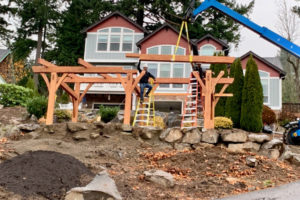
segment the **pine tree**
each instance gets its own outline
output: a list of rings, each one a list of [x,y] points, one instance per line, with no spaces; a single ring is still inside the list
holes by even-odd
[[[227,65],[225,64],[212,64],[210,68],[212,70],[213,74],[212,76],[215,77],[217,77],[221,71],[224,71],[224,73],[223,77],[227,77],[228,76]],[[215,116],[225,116],[226,98],[222,97],[221,97],[218,102],[215,108]],[[217,83],[215,92],[218,93],[220,92],[223,87],[223,85],[218,84]]]
[[[234,81],[229,92],[233,94],[233,97],[228,98],[226,104],[226,116],[232,119],[234,126],[234,127],[238,128],[240,127],[241,111],[242,99],[242,95],[244,83],[244,78],[242,66],[239,58],[233,63],[234,69],[234,73],[233,75]]]
[[[257,65],[253,59],[252,54],[247,62],[245,78],[242,97],[241,117],[240,124],[241,128],[247,131],[256,132],[262,131],[261,130],[263,125],[262,122],[263,95],[263,91],[261,83]]]

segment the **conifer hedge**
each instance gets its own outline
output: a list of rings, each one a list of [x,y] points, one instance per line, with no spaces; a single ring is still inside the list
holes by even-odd
[[[244,84],[242,98],[241,116],[240,123],[241,128],[247,131],[256,132],[260,132],[263,126],[262,121],[263,98],[263,91],[261,83],[257,65],[253,59],[252,55],[251,55],[247,63],[246,67],[246,71]]]
[[[244,78],[243,71],[240,59],[237,59],[233,64],[230,70],[234,72],[229,75],[234,78],[234,81],[230,88],[228,88],[229,90],[228,92],[233,94],[233,97],[228,98],[226,104],[226,117],[231,118],[234,127],[239,128],[240,126],[241,113],[242,97],[243,88],[244,82]]]

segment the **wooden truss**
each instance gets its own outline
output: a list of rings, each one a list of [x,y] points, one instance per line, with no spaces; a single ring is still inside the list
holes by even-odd
[[[40,58],[38,63],[43,66],[33,66],[32,68],[34,73],[39,73],[43,78],[47,86],[49,92],[47,113],[46,120],[46,124],[48,125],[53,123],[53,118],[56,95],[56,91],[60,87],[69,94],[72,100],[73,108],[72,121],[77,123],[78,115],[78,106],[89,89],[96,83],[119,83],[124,87],[125,95],[124,124],[130,124],[130,117],[132,101],[132,94],[140,95],[140,89],[138,84],[145,72],[143,70],[139,75],[137,70],[124,70],[123,67],[97,67],[79,58],[78,63],[82,66],[58,66]],[[233,96],[230,94],[224,94],[225,89],[233,82],[233,78],[222,78],[224,73],[220,73],[217,78],[212,78],[211,70],[207,70],[206,77],[204,83],[200,78],[198,72],[193,72],[202,88],[204,99],[205,97],[204,120],[204,126],[206,129],[210,129],[214,128],[214,108],[217,103],[219,98],[225,96]],[[160,84],[189,84],[189,78],[157,78],[154,84],[153,93]],[[216,84],[224,84],[224,86],[220,93],[215,94],[215,88]],[[98,74],[100,77],[84,77],[77,74]],[[184,94],[162,93],[154,93],[154,95],[186,95]],[[88,84],[84,91],[80,94],[80,84]],[[74,85],[74,90],[67,84],[72,82]],[[47,74],[50,74],[50,79],[48,78]],[[176,62],[180,62],[177,59]]]

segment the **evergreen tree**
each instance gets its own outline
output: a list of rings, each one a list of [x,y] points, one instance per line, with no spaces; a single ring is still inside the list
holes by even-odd
[[[257,65],[253,59],[252,54],[247,62],[246,71],[244,85],[243,89],[242,100],[241,115],[240,124],[241,128],[247,131],[256,132],[262,131],[261,130],[263,125],[262,122],[263,97],[263,92],[262,85],[261,83]]]
[[[224,73],[223,77],[227,77],[228,75],[227,65],[225,64],[212,64],[210,68],[212,71],[212,75],[213,77],[217,77],[221,71],[224,71]],[[226,98],[221,96],[215,108],[215,116],[225,116]],[[218,93],[220,92],[223,87],[223,85],[218,84],[217,83],[215,92]]]
[[[242,99],[242,95],[244,83],[244,78],[242,66],[239,58],[233,63],[234,69],[234,73],[233,75],[234,81],[229,92],[233,94],[233,97],[228,98],[226,103],[226,116],[232,119],[234,126],[234,127],[239,128],[240,126],[241,113]]]
[[[83,33],[81,33],[82,30],[92,24],[96,21],[98,21],[100,16],[103,17],[108,14],[108,11],[114,10],[113,4],[106,1],[94,0],[72,0],[66,10],[62,14],[61,24],[57,27],[56,40],[56,44],[54,49],[46,52],[45,58],[50,61],[55,61],[59,65],[77,65],[78,58],[83,58],[85,38],[87,36]]]
[[[1,3],[0,1],[0,37],[2,44],[2,45],[6,45],[6,43],[9,43],[9,40],[11,37],[12,30],[8,29],[8,26],[11,24],[5,18],[4,16],[7,15],[9,16],[15,13],[15,8],[13,8],[8,4],[4,4],[3,0]]]
[[[14,0],[18,7],[17,14],[21,22],[20,26],[17,31],[17,34],[15,38],[15,42],[13,45],[14,57],[15,61],[27,59],[33,50],[36,50],[35,63],[36,65],[38,60],[41,56],[47,45],[46,40],[51,32],[55,31],[56,26],[59,18],[59,8],[61,5],[59,1],[53,0]],[[34,73],[34,81],[36,86],[38,86],[38,75]]]

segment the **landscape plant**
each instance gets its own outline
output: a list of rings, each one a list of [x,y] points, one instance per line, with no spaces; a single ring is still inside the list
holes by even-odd
[[[23,106],[25,107],[26,105],[27,100],[33,96],[33,90],[20,86],[12,84],[0,84],[0,104],[1,104],[7,107],[18,106],[18,105]]]
[[[234,72],[233,76],[234,80],[233,84],[231,86],[229,93],[233,93],[233,97],[231,97],[227,98],[226,107],[226,117],[230,117],[233,122],[233,126],[237,128],[241,127],[240,126],[241,110],[242,100],[242,96],[244,81],[244,76],[242,67],[240,59],[238,59],[233,63],[234,68]]]
[[[250,57],[247,63],[246,67],[246,71],[244,84],[242,98],[241,115],[240,124],[241,128],[247,131],[256,132],[260,132],[263,126],[262,120],[263,98],[263,92],[262,85],[261,83],[257,65],[252,56],[251,54]]]
[[[111,120],[115,118],[120,109],[119,107],[115,106],[111,107],[113,106],[106,106],[100,105],[99,111],[100,117],[101,115],[101,120],[106,123],[111,121]]]
[[[226,117],[215,117],[214,122],[214,124],[215,128],[220,129],[229,129],[233,128],[233,124],[232,120]]]
[[[48,100],[46,97],[42,96],[37,96],[32,98],[27,101],[27,107],[26,105],[27,110],[30,115],[34,115],[39,119],[46,114],[47,110]]]
[[[269,107],[265,105],[264,104],[263,109],[262,116],[263,124],[267,124],[268,125],[275,123],[276,123],[276,115],[274,111]]]
[[[60,122],[67,121],[71,119],[71,114],[66,110],[55,110],[54,114],[56,117],[58,122]]]

